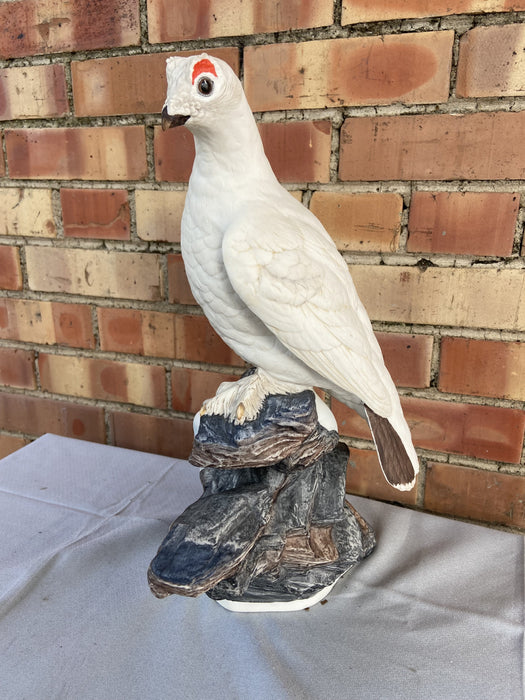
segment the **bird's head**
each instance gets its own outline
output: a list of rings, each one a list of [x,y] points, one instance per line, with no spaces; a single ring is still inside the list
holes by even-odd
[[[203,53],[198,56],[168,58],[166,70],[168,87],[166,100],[162,112],[162,126],[163,130],[184,124],[192,131],[204,124],[209,125],[213,121],[229,114],[242,97],[243,93],[240,82],[228,64],[221,60]]]

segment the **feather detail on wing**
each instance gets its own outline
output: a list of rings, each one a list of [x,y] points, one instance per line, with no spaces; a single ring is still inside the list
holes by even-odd
[[[236,292],[250,309],[292,353],[329,382],[358,397],[379,415],[390,416],[398,395],[386,368],[368,317],[359,299],[346,265],[330,238],[314,216],[291,198],[279,202],[273,207],[256,203],[234,222],[227,231],[223,242],[223,257],[228,276]]]

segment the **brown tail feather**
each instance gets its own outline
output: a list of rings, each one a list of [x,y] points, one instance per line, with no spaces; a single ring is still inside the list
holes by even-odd
[[[415,473],[414,468],[399,436],[387,419],[377,414],[365,405],[366,414],[378,454],[382,470],[388,482],[395,487],[405,489],[412,487],[415,479]]]

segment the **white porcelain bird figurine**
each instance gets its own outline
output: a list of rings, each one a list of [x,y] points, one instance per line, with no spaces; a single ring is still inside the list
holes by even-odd
[[[237,382],[222,383],[215,397],[206,401],[202,411],[221,414],[238,422],[254,419],[268,393],[295,393],[311,387],[322,387],[368,420],[384,475],[390,484],[401,490],[411,490],[420,466],[394,384],[386,368],[367,313],[359,299],[346,263],[320,221],[279,184],[265,155],[257,126],[239,80],[231,68],[222,60],[203,54],[191,57],[170,57],[167,61],[167,96],[162,112],[162,129],[184,124],[194,135],[196,154],[182,217],[181,245],[187,276],[194,296],[215,330],[238,355],[257,369]]]

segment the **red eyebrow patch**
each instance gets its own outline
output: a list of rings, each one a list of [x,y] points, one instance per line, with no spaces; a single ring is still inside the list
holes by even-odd
[[[210,60],[206,59],[202,59],[195,64],[193,69],[192,76],[192,85],[200,74],[205,72],[210,73],[217,77],[217,73],[213,64]]]

